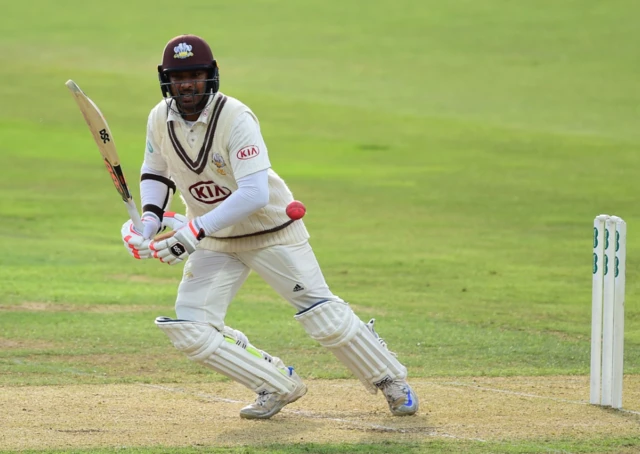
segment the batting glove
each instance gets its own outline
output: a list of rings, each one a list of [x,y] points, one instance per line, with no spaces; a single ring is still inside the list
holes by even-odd
[[[124,245],[130,255],[137,259],[144,259],[153,257],[152,252],[149,248],[151,240],[134,228],[133,221],[129,220],[122,225],[121,233]],[[143,232],[153,232],[151,236],[167,228],[173,230],[177,230],[187,224],[188,220],[186,216],[172,212],[165,212],[162,223],[157,228],[154,220],[160,221],[154,213],[144,213],[142,219],[144,228]]]
[[[148,247],[150,240],[145,240],[141,233],[136,230],[131,220],[126,221],[121,228],[121,233],[125,248],[126,248],[130,255],[137,259],[143,259],[150,258],[152,255]]]
[[[162,223],[159,217],[155,213],[146,211],[142,214],[141,219],[143,226],[142,237],[148,240],[152,238],[160,232],[162,228]]]
[[[166,211],[164,214],[162,223],[163,229],[169,228],[171,230],[175,231],[186,225],[189,221],[187,217],[183,215],[174,212]]]
[[[175,231],[172,236],[155,241],[151,241],[149,248],[152,252],[153,258],[158,258],[161,262],[173,265],[184,261],[190,254],[194,252],[199,242],[205,235],[204,229],[201,226],[197,218],[190,221],[189,223]]]

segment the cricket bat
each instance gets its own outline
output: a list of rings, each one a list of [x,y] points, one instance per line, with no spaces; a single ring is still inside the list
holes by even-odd
[[[92,134],[107,169],[111,176],[114,185],[126,206],[127,210],[135,228],[140,232],[144,231],[137,207],[129,189],[122,170],[111,132],[105,118],[97,106],[80,88],[73,80],[67,80],[66,85],[71,92]]]

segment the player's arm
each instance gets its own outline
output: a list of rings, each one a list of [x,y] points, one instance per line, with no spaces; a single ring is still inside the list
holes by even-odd
[[[237,180],[238,185],[238,189],[234,192],[217,207],[213,210],[200,217],[200,225],[204,229],[205,235],[211,235],[215,232],[235,224],[243,220],[258,210],[266,206],[269,200],[268,175],[268,169],[264,169],[241,178]]]
[[[239,188],[234,192],[217,207],[200,218],[200,224],[206,235],[211,235],[215,232],[235,224],[245,219],[256,211],[266,206],[269,200],[268,173],[270,166],[266,145],[262,136],[258,123],[250,113],[246,112],[238,116],[234,123],[230,134],[228,148],[230,162]]]
[[[142,235],[145,239],[149,239],[160,231],[165,211],[169,208],[173,195],[176,190],[176,185],[171,179],[167,164],[159,151],[158,143],[154,133],[151,119],[151,115],[147,127],[146,147],[144,160],[141,168],[140,185],[140,190],[143,214],[142,216],[144,228]]]
[[[147,138],[145,156],[141,169],[140,191],[143,210],[142,220],[143,232],[136,231],[131,221],[126,222],[122,227],[121,233],[125,247],[133,257],[140,259],[151,257],[151,252],[148,247],[150,239],[162,229],[163,224],[168,225],[175,230],[186,223],[186,217],[171,213],[171,219],[165,219],[165,211],[169,206],[172,196],[175,191],[175,184],[170,178],[168,167],[158,150],[157,142],[153,134],[151,116],[147,128]]]

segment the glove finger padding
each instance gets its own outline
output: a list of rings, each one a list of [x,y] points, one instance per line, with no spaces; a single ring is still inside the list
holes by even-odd
[[[188,219],[186,216],[173,212],[166,211],[164,214],[162,225],[164,228],[168,228],[171,230],[175,231],[179,229],[188,223]]]
[[[121,231],[122,239],[126,248],[130,255],[137,259],[151,258],[152,254],[149,248],[150,240],[145,240],[139,232],[135,228],[132,221],[129,220],[123,224]]]
[[[131,256],[137,259],[144,259],[152,257],[152,251],[148,247],[150,240],[145,240],[145,244],[141,245],[139,249],[131,244],[125,241],[124,244],[125,247]]]
[[[148,246],[153,252],[153,257],[157,258],[162,262],[172,265],[180,262],[186,259],[190,254],[194,252],[200,239],[204,237],[204,230],[199,225],[197,220],[193,220],[174,232],[176,233],[170,237],[152,241]]]
[[[161,242],[155,243],[150,245],[151,251],[153,257],[158,259],[162,262],[171,265],[173,265],[181,262],[188,257],[189,253],[188,254],[181,243],[175,243],[170,246],[167,246],[159,244],[165,242],[169,240],[165,240]],[[155,250],[154,248],[160,248],[159,250]]]

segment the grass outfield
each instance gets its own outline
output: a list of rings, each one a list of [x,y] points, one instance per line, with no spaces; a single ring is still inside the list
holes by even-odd
[[[241,441],[240,430],[229,432],[215,452],[244,453],[359,452],[637,452],[640,442],[626,431],[585,429],[580,433],[534,429],[539,420],[521,420],[526,430],[497,433],[482,427],[481,419],[501,416],[501,405],[487,401],[487,412],[448,414],[468,401],[448,401],[458,388],[440,382],[475,384],[505,392],[544,395],[554,412],[547,421],[572,421],[561,411],[575,401],[591,421],[610,420],[613,428],[640,426],[640,286],[639,142],[640,66],[637,56],[639,3],[631,0],[510,2],[502,0],[291,1],[92,2],[38,0],[7,5],[0,16],[0,44],[5,51],[0,70],[0,211],[5,225],[0,246],[0,405],[11,410],[0,415],[0,450],[103,452],[125,446],[119,442],[65,439],[56,445],[46,445],[46,431],[89,430],[85,427],[59,428],[54,417],[39,439],[11,396],[21,390],[95,390],[128,385],[121,397],[142,385],[187,386],[190,395],[230,383],[181,357],[152,322],[157,315],[171,316],[180,270],[149,261],[135,261],[123,250],[119,230],[126,216],[65,81],[71,77],[97,102],[108,120],[135,197],[139,192],[135,182],[144,153],[146,117],[161,96],[155,71],[165,42],[179,33],[197,33],[209,41],[221,67],[221,90],[247,103],[259,117],[272,164],[306,206],[311,241],[332,291],[351,303],[362,319],[377,318],[376,328],[410,370],[422,393],[421,419],[384,419],[382,397],[363,394],[367,408],[344,415],[337,405],[333,418],[370,424],[361,440],[341,436],[313,441]],[[621,215],[628,223],[625,340],[625,413],[587,406],[590,345],[591,222],[600,212]],[[323,385],[352,378],[343,366],[311,340],[293,318],[293,310],[253,274],[231,307],[226,323],[245,332],[255,344],[294,365],[302,377]],[[160,445],[139,440],[125,445],[132,452],[214,452],[207,439],[193,438]],[[291,412],[262,426],[241,425],[246,432],[266,427],[277,435],[280,426],[314,423],[307,414]],[[521,377],[531,377],[540,388],[530,392]],[[390,439],[375,435],[391,427]],[[328,418],[321,404],[313,413]],[[296,409],[315,405],[302,399]]]

